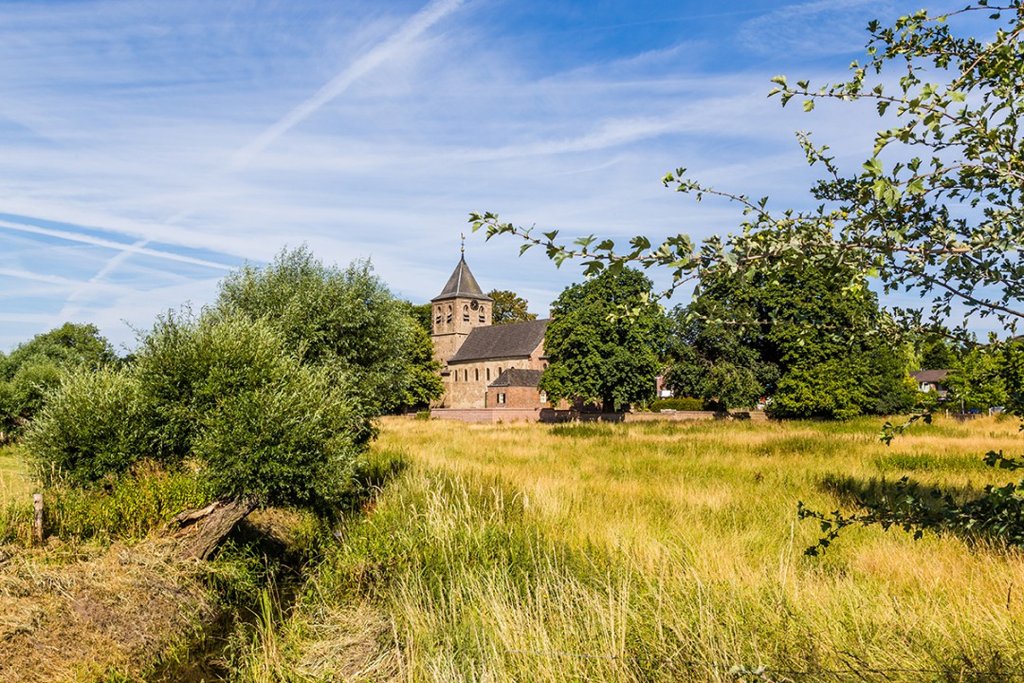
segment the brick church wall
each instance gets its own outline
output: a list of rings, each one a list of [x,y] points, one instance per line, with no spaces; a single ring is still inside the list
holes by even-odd
[[[446,391],[443,407],[474,408],[494,407],[487,396],[489,385],[499,377],[501,373],[511,368],[524,369],[543,369],[542,364],[529,358],[520,358],[516,359],[490,359],[449,365],[449,375],[444,378]],[[539,396],[536,389],[524,388],[532,390],[534,397]],[[530,407],[538,405],[540,401],[535,401]]]

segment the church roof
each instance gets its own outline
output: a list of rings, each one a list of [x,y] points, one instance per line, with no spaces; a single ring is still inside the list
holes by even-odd
[[[449,364],[461,362],[503,358],[529,357],[542,342],[549,319],[474,328],[452,358],[448,360]]]
[[[463,256],[456,267],[440,294],[431,301],[433,302],[461,297],[466,298],[490,301],[492,299],[485,295],[470,270]]]
[[[489,388],[514,387],[538,387],[543,370],[522,369],[510,368],[502,373],[498,378],[489,385]]]

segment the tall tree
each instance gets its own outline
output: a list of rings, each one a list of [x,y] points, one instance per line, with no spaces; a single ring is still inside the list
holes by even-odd
[[[1003,354],[1001,346],[977,345],[967,351],[952,369],[946,381],[950,391],[949,399],[957,405],[969,410],[984,410],[996,406],[1006,406],[1007,396],[1003,371]]]
[[[432,331],[432,306],[430,303],[420,304],[413,304],[409,303],[409,314],[421,327],[429,335]]]
[[[660,359],[666,328],[665,319],[658,306],[650,301],[651,281],[637,270],[624,269],[618,272],[609,272],[566,288],[552,305],[552,319],[545,334],[545,351],[550,359],[550,365],[543,374],[540,385],[552,400],[566,399],[600,403],[605,412],[627,409],[630,404],[654,398],[655,379],[661,368]]]
[[[921,346],[919,369],[948,369],[953,367],[958,361],[956,352],[949,341],[939,336],[925,338]]]
[[[903,412],[913,407],[915,396],[900,349],[890,344],[882,329],[889,322],[879,309],[876,296],[864,286],[849,294],[835,289],[829,272],[810,263],[777,274],[770,280],[757,272],[745,277],[725,269],[706,272],[692,304],[675,316],[686,321],[682,337],[671,346],[684,352],[674,354],[668,382],[677,390],[731,405],[750,405],[760,395],[771,395],[770,410],[778,416],[847,418],[858,414]]]
[[[497,325],[534,320],[538,315],[528,312],[528,301],[511,290],[496,290],[489,291],[488,296],[493,299],[492,310],[492,324]]]

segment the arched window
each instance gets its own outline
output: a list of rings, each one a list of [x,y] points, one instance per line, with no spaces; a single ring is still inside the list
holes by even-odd
[[[464,304],[463,309],[463,321],[466,322],[470,322],[469,306]]]
[[[479,381],[480,378],[479,373],[479,368],[478,368],[476,369],[475,370],[475,381]]]
[[[435,310],[435,325],[439,326],[442,321],[442,310],[441,306],[437,306]]]
[[[467,381],[468,381],[468,369],[464,370],[464,380]]]
[[[486,368],[485,373],[486,371],[486,380],[489,382],[491,378],[491,373],[490,368]]]
[[[448,324],[452,323],[452,306],[448,304],[447,309],[447,318],[446,320]]]
[[[498,375],[500,377],[502,375],[503,369],[499,366],[497,369]]]
[[[486,321],[486,308],[483,306],[481,306],[479,312],[479,322],[481,323],[485,323]]]

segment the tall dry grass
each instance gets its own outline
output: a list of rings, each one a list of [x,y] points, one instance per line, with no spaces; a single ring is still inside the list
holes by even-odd
[[[871,492],[905,474],[927,484],[942,484],[967,497],[986,483],[1013,476],[984,468],[979,459],[987,448],[1020,449],[1016,423],[987,419],[961,425],[948,420],[918,429],[887,448],[877,441],[878,419],[844,423],[734,423],[549,426],[528,424],[485,426],[402,420],[385,422],[380,448],[406,450],[414,466],[382,492],[372,513],[349,523],[340,546],[321,566],[288,625],[287,661],[300,662],[310,651],[339,654],[348,646],[330,640],[329,616],[370,605],[391,628],[360,644],[370,661],[396,660],[386,671],[371,669],[364,680],[391,678],[420,681],[735,680],[737,667],[767,667],[766,680],[1010,680],[1024,677],[1024,556],[1019,552],[934,534],[916,542],[898,530],[854,529],[823,558],[806,558],[801,551],[816,538],[817,528],[796,519],[797,500],[821,509],[850,508],[857,492]]]

